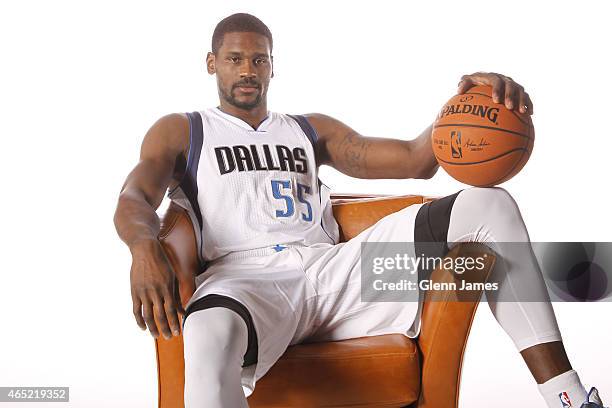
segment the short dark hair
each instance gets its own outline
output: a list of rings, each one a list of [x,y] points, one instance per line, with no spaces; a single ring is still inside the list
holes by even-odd
[[[212,42],[212,51],[215,55],[222,45],[223,40],[225,33],[238,32],[252,32],[260,34],[264,36],[269,40],[271,52],[273,43],[271,31],[260,19],[250,14],[244,13],[236,13],[225,18],[218,23],[213,33]]]

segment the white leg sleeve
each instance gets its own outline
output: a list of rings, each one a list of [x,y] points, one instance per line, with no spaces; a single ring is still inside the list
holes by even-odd
[[[519,351],[538,344],[562,340],[553,309],[548,297],[541,271],[533,251],[518,251],[520,255],[513,254],[513,245],[495,245],[504,242],[529,242],[529,237],[517,204],[507,191],[498,187],[492,188],[471,188],[461,191],[456,198],[451,211],[447,240],[450,249],[458,242],[482,242],[496,252],[498,256],[491,278],[500,283],[498,291],[487,291],[487,301],[497,321],[512,339]],[[542,294],[537,296],[542,301],[521,301],[516,291],[527,287]]]
[[[246,322],[235,312],[222,306],[192,312],[186,319],[183,332],[185,367],[185,388],[184,392],[185,408],[206,408],[248,407],[241,383],[241,373],[244,355],[247,348],[248,332]]]

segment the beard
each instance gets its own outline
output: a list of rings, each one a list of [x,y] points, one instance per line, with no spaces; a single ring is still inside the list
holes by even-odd
[[[247,85],[247,86],[251,86],[255,84],[250,83],[246,84],[242,83],[234,84],[229,92],[221,88],[221,94],[224,100],[230,104],[240,109],[250,110],[258,106],[261,102],[263,93],[262,92],[262,88],[260,84],[258,84],[258,90],[254,99],[250,101],[238,101],[235,95],[236,88]]]

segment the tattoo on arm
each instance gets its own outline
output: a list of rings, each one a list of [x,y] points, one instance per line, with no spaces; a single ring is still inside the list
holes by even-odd
[[[366,165],[366,161],[367,153],[371,143],[366,140],[360,139],[357,133],[353,131],[349,131],[341,140],[338,147],[339,157],[344,163],[350,173],[359,176],[363,176],[367,172]]]

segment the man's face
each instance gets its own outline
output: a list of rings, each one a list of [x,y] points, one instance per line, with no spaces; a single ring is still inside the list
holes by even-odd
[[[249,110],[253,109],[266,99],[269,82],[273,75],[272,66],[272,60],[269,41],[265,36],[256,33],[246,32],[225,33],[221,47],[216,54],[209,53],[207,59],[207,69],[210,74],[216,74],[219,93],[220,98],[237,108]]]

